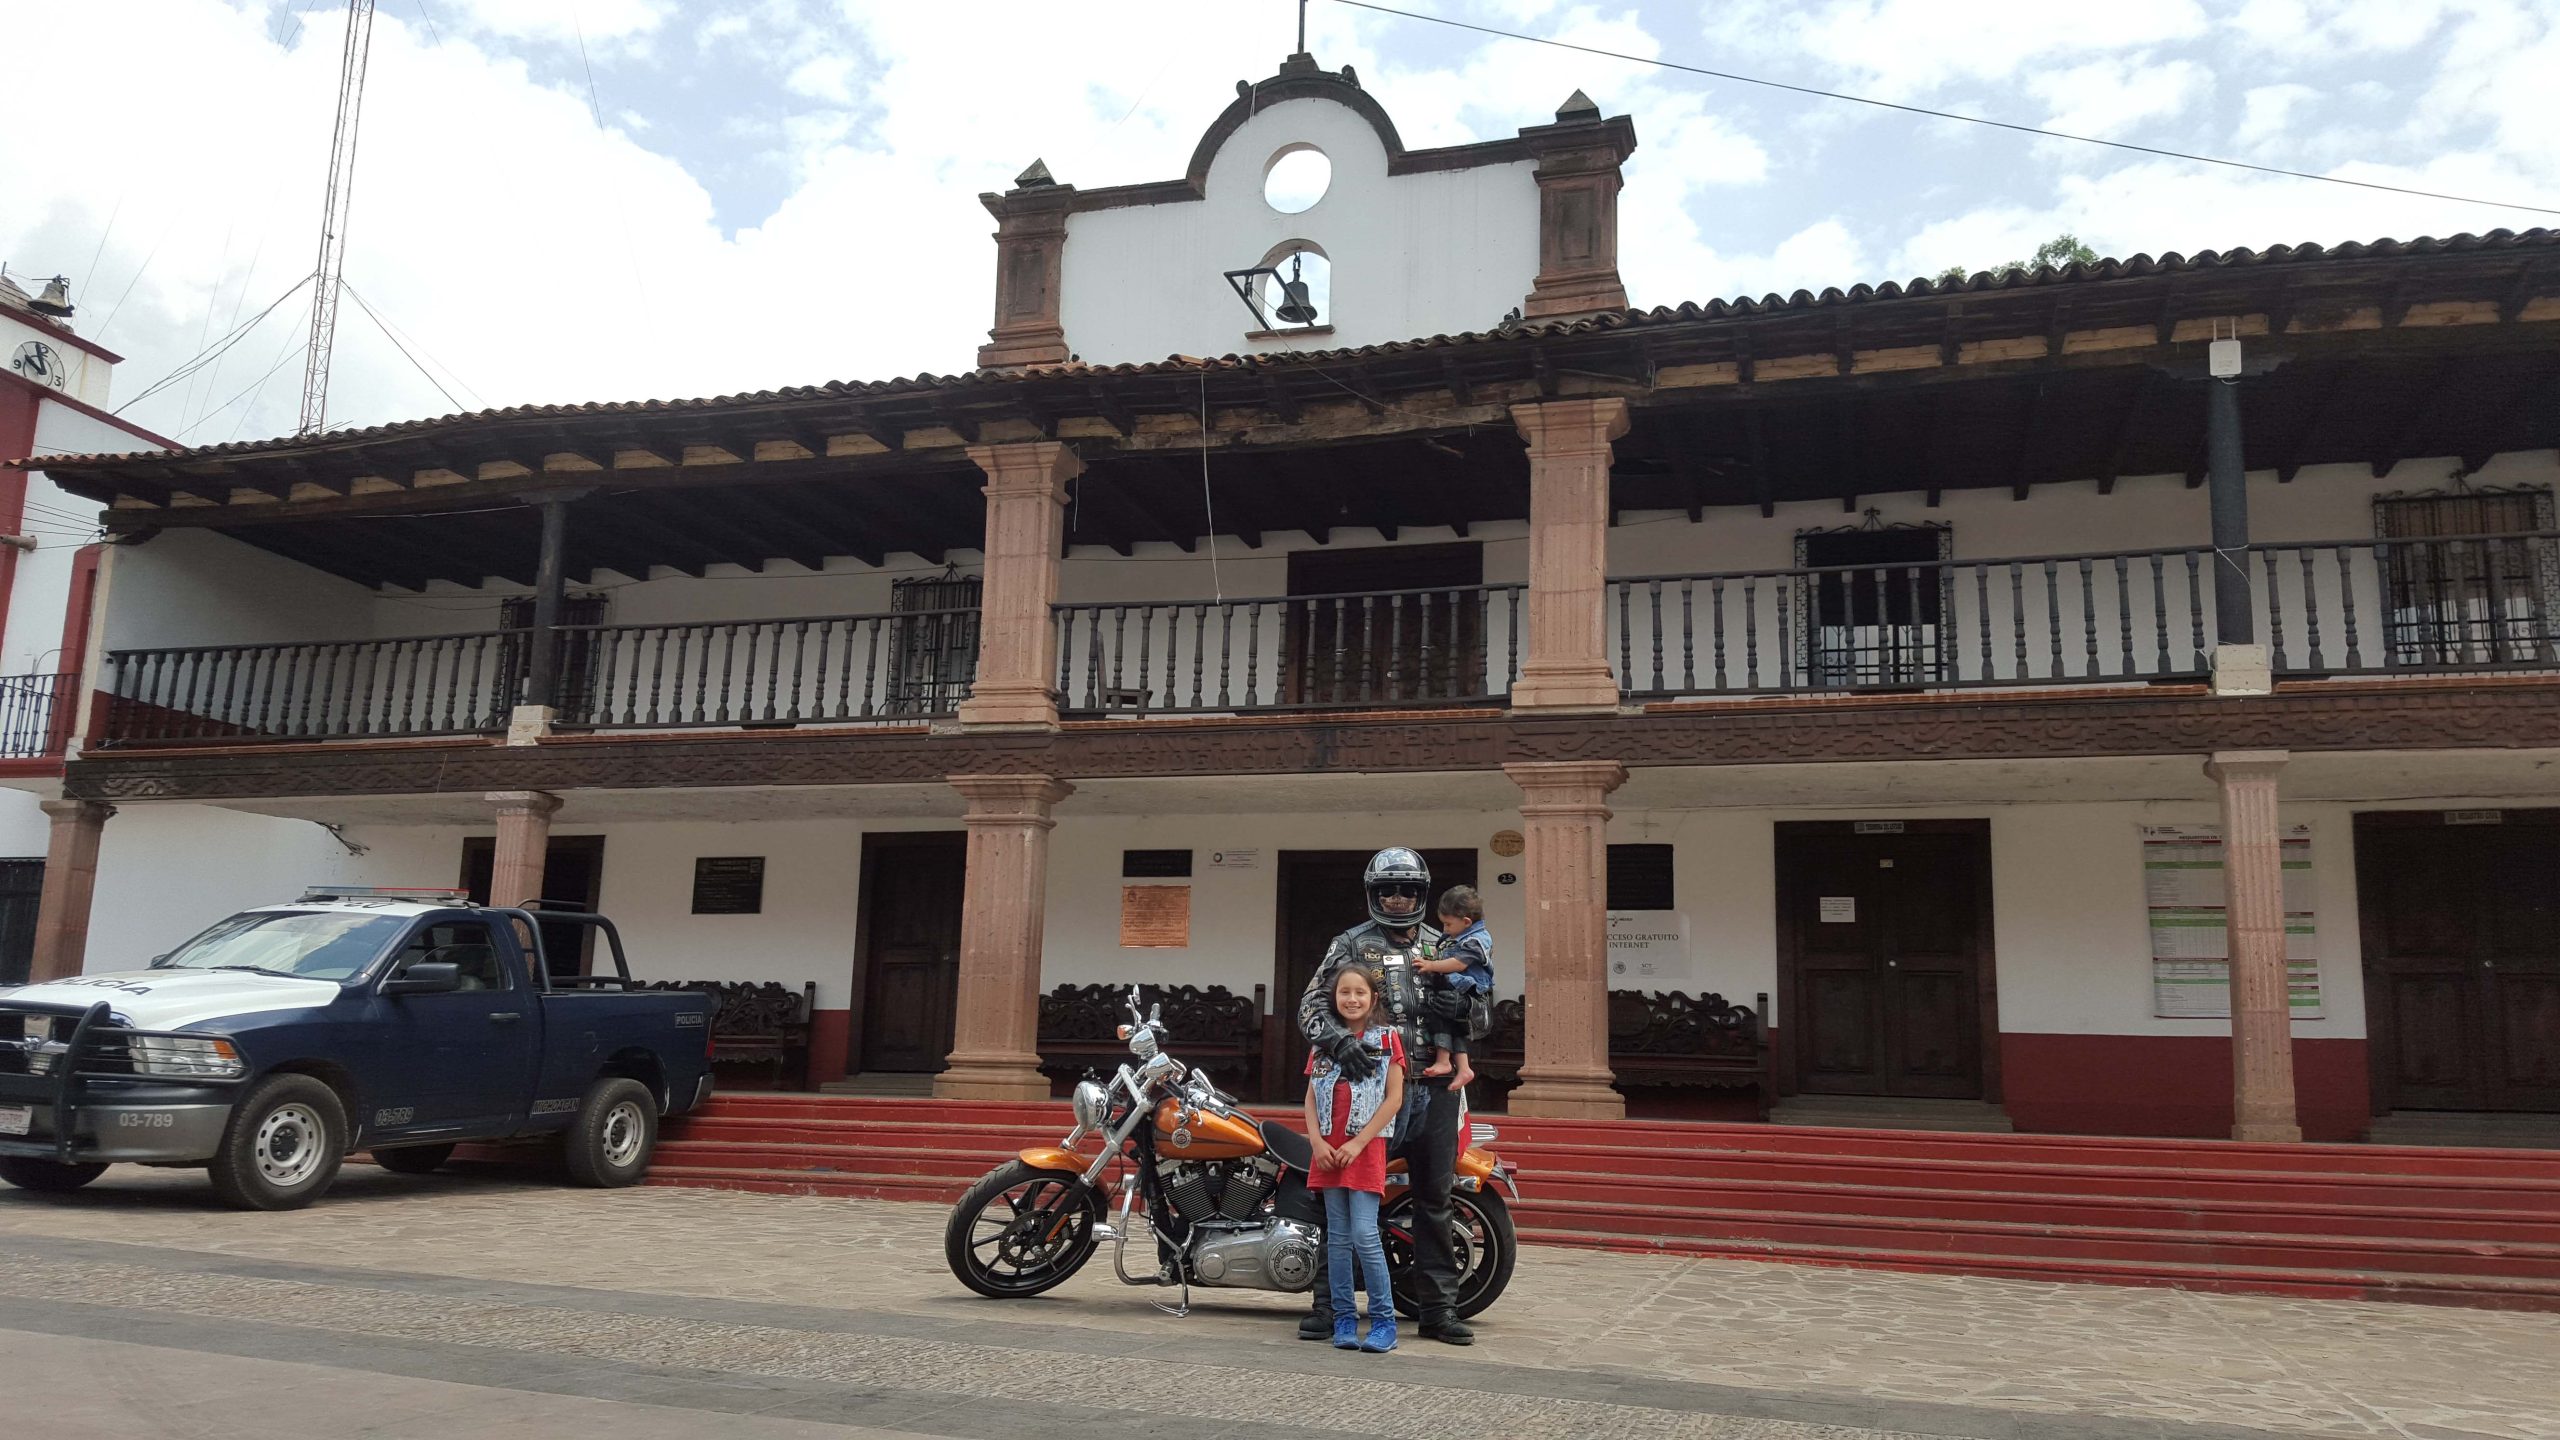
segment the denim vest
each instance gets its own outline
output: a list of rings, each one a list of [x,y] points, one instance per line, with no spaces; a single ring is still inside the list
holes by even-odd
[[[1382,1063],[1364,1080],[1350,1081],[1351,1113],[1343,1134],[1354,1137],[1369,1122],[1385,1099],[1388,1069]],[[1316,1052],[1310,1078],[1316,1101],[1318,1134],[1328,1136],[1334,1133],[1335,1086],[1344,1079],[1332,1058]],[[1383,1053],[1394,1030],[1387,1026],[1371,1026],[1362,1033],[1363,1044]]]

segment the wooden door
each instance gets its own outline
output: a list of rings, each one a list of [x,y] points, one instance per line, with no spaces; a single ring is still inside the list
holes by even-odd
[[[1295,1078],[1304,1072],[1306,1044],[1296,1022],[1297,1006],[1334,936],[1368,919],[1362,877],[1374,850],[1351,851],[1282,851],[1279,855],[1276,955],[1272,1008],[1279,1021],[1283,1100],[1298,1096]],[[1472,849],[1427,849],[1420,852],[1432,875],[1432,899],[1451,885],[1476,885],[1478,852]],[[1520,983],[1516,975],[1507,982],[1514,988]]]
[[[934,1073],[943,1069],[953,1041],[966,854],[965,832],[866,836],[854,991],[861,1003],[854,1065],[865,1072]]]
[[[1481,545],[1461,544],[1296,551],[1289,555],[1289,603],[1284,644],[1287,667],[1281,700],[1290,705],[1390,704],[1466,699],[1485,694],[1485,631],[1480,592],[1483,570]]]
[[[2375,1110],[2560,1111],[2560,878],[2560,811],[2503,811],[2495,824],[2447,824],[2441,811],[2357,815],[2357,864]]]
[[[1899,833],[1860,834],[1847,824],[1780,825],[1777,854],[1783,974],[1785,1049],[1792,1054],[1795,1089],[1802,1093],[1979,1099],[1987,1094],[1989,853],[1984,822],[1914,822]]]

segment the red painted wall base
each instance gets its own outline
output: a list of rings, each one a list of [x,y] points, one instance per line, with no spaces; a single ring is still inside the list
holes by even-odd
[[[2006,1111],[2020,1132],[2228,1138],[2233,1121],[2231,1046],[2227,1037],[2011,1033],[2001,1036]],[[2295,1039],[2294,1058],[2298,1111],[2305,1140],[2339,1141],[2360,1140],[2370,1121],[2367,1045],[2363,1039]]]
[[[810,1036],[809,1077],[813,1086],[843,1078],[847,1074],[850,1046],[851,1010],[819,1010],[813,1011]]]

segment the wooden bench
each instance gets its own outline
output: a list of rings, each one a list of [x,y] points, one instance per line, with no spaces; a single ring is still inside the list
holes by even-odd
[[[1766,994],[1757,995],[1757,1008],[1732,1004],[1714,992],[1695,997],[1682,992],[1610,991],[1608,999],[1609,1061],[1619,1086],[1751,1089],[1759,1118],[1766,1120],[1773,1099],[1774,1077],[1765,1028]],[[1483,1081],[1504,1092],[1517,1084],[1524,1046],[1524,1002],[1516,996],[1495,1003],[1492,1031],[1473,1048],[1471,1059]]]
[[[1159,1005],[1170,1034],[1167,1051],[1210,1076],[1223,1089],[1243,1097],[1261,1089],[1266,987],[1257,985],[1249,996],[1236,995],[1222,986],[1140,985],[1141,1009]],[[1040,999],[1037,1044],[1043,1072],[1061,1092],[1092,1071],[1107,1074],[1130,1057],[1126,1042],[1117,1037],[1117,1026],[1127,1022],[1127,985],[1060,985]]]
[[[654,981],[635,987],[649,990],[692,991],[710,994],[716,1003],[710,1024],[713,1066],[771,1066],[770,1087],[782,1090],[786,1076],[792,1089],[809,1090],[809,1032],[815,1007],[816,983],[810,980],[796,990],[778,981]]]

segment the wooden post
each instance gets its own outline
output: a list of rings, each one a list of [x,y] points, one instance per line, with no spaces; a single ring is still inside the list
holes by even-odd
[[[2296,1107],[2276,777],[2290,757],[2286,751],[2215,752],[2205,769],[2220,792],[2235,1103],[2234,1140],[2294,1143],[2302,1138]]]
[[[1513,711],[1613,712],[1620,699],[1619,687],[1606,658],[1605,590],[1612,442],[1629,429],[1628,406],[1623,399],[1608,397],[1515,405],[1511,413],[1529,448],[1531,488],[1526,656],[1508,701]]]
[[[547,496],[534,502],[540,514],[540,540],[533,599],[532,632],[528,639],[527,688],[518,703],[548,710],[556,704],[558,643],[557,626],[565,579],[564,553],[567,501],[559,496]]]
[[[2250,539],[2237,379],[2208,378],[2208,464],[2217,646],[2254,644],[2254,619],[2248,547]]]
[[[77,976],[83,970],[103,825],[116,808],[99,802],[73,799],[50,799],[39,803],[51,823],[30,972],[31,983]]]
[[[1523,940],[1524,1051],[1519,1086],[1508,1099],[1514,1115],[1590,1119],[1624,1118],[1624,1099],[1614,1088],[1608,1053],[1607,896],[1606,796],[1626,780],[1625,767],[1614,760],[1506,764],[1505,773],[1523,792],[1527,916]]]
[[[1082,472],[1081,459],[1063,442],[1042,441],[969,446],[969,456],[986,474],[986,527],[977,666],[970,697],[957,708],[962,725],[994,729],[1055,729],[1058,723],[1058,698],[1054,689],[1057,641],[1052,609],[1056,597],[1067,482]]]
[[[1074,787],[1046,775],[968,775],[948,777],[966,801],[967,850],[953,1050],[933,1089],[937,1098],[999,1101],[1048,1099],[1050,1085],[1038,1070],[1037,1023],[1044,923],[1047,856],[1052,807],[1072,793]]]

